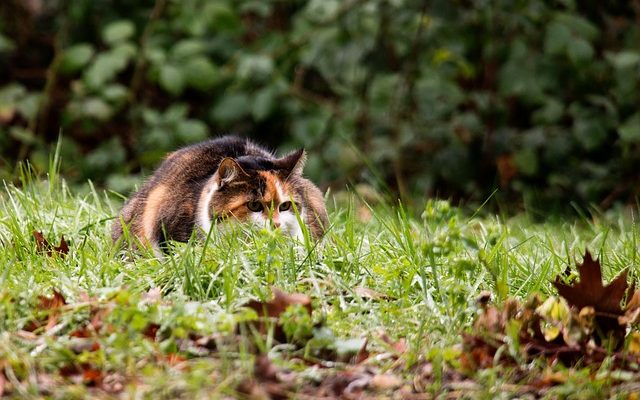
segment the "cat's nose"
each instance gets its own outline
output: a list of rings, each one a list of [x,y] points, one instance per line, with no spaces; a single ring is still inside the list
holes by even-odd
[[[274,230],[275,229],[279,229],[281,226],[281,224],[278,218],[272,218],[271,220],[271,224]]]

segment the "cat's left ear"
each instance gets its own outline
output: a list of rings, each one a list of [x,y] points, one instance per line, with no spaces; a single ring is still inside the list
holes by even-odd
[[[276,162],[281,169],[287,172],[286,177],[293,175],[301,175],[306,161],[306,153],[304,149],[299,149],[277,160]]]

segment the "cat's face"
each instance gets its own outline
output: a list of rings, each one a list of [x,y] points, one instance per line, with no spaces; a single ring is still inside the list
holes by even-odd
[[[300,192],[295,186],[295,177],[300,175],[304,161],[304,152],[300,151],[274,161],[251,157],[243,157],[236,159],[227,158],[222,161],[213,179],[212,192],[209,204],[211,218],[220,221],[230,218],[271,229],[279,229],[292,236],[302,239],[303,235],[299,222],[304,214],[304,207]]]

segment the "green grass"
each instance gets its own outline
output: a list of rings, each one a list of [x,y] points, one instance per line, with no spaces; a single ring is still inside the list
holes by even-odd
[[[589,217],[535,223],[524,214],[510,219],[462,212],[444,201],[428,200],[420,209],[407,210],[397,205],[378,204],[368,207],[355,196],[328,196],[331,227],[322,244],[295,244],[275,233],[237,229],[223,236],[213,235],[205,246],[201,243],[177,244],[168,257],[158,261],[151,254],[113,248],[108,229],[121,203],[91,187],[83,191],[70,189],[52,168],[48,176],[37,179],[24,170],[19,188],[7,183],[0,197],[0,363],[13,387],[13,397],[82,398],[97,391],[59,371],[64,367],[91,364],[113,379],[122,378],[126,395],[155,398],[235,396],[238,383],[252,373],[252,352],[238,345],[221,343],[214,357],[202,358],[179,345],[191,333],[220,335],[233,334],[247,313],[240,307],[250,299],[268,300],[273,285],[287,292],[301,292],[312,297],[315,323],[322,320],[338,339],[369,338],[369,350],[381,352],[386,348],[380,337],[384,331],[394,339],[405,337],[409,345],[402,374],[410,378],[412,365],[427,358],[435,366],[433,394],[448,390],[438,382],[445,361],[455,365],[461,332],[470,329],[476,310],[475,298],[482,290],[490,290],[498,301],[514,296],[522,299],[536,292],[546,295],[555,294],[550,281],[569,266],[573,267],[587,248],[601,259],[606,281],[628,266],[633,280],[638,274],[635,210],[622,209],[604,213],[593,211]],[[104,322],[111,327],[95,339],[101,347],[96,351],[73,351],[79,339],[69,335],[90,320],[95,302],[111,308]],[[22,331],[32,321],[50,313],[38,307],[38,296],[52,294],[55,288],[68,300],[53,328],[38,328],[33,338]],[[49,257],[36,251],[33,230],[41,231],[56,245],[62,234],[70,244],[69,255]],[[491,396],[509,376],[498,369],[477,374],[473,394]],[[607,383],[585,385],[589,378],[577,374],[556,391],[579,389],[595,396]],[[148,341],[143,331],[151,322],[159,325],[162,340]],[[179,367],[158,355],[178,353],[188,360]],[[145,300],[145,292],[160,287],[162,302]],[[379,299],[360,296],[356,288],[369,288],[385,297]],[[262,345],[275,356],[284,350],[268,339]],[[391,368],[392,361],[375,361],[381,369]]]

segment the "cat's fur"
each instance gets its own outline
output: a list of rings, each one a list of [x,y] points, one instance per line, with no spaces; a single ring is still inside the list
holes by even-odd
[[[280,229],[290,235],[301,239],[303,235],[296,215],[296,211],[315,239],[322,237],[328,221],[322,193],[313,183],[301,176],[306,156],[304,150],[299,150],[280,158],[249,140],[231,136],[226,136],[186,147],[170,153],[138,192],[126,202],[112,228],[112,237],[115,242],[123,236],[123,224],[145,245],[149,245],[157,252],[168,240],[187,241],[198,227],[205,236],[214,223],[230,220],[237,220]]]

